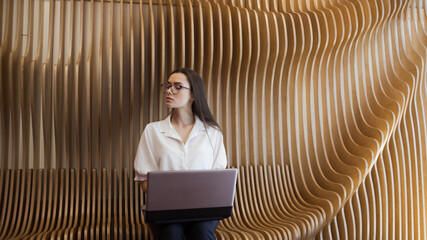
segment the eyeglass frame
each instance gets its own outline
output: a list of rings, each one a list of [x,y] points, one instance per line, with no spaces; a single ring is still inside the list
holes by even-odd
[[[187,87],[177,84],[180,88],[178,90],[175,85],[176,84],[171,84],[167,82],[166,83],[162,83],[160,86],[162,90],[163,93],[167,93],[167,89],[168,91],[171,87],[172,88],[171,92],[173,95],[178,94],[179,94],[179,93],[182,88],[186,89],[191,90],[191,88]],[[174,93],[173,89],[175,89],[179,92]],[[165,86],[167,86],[166,90],[165,87]]]

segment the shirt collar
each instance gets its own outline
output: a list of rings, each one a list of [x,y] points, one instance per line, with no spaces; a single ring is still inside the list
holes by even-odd
[[[180,138],[174,129],[171,123],[171,114],[169,114],[165,119],[161,121],[161,123],[160,132],[164,133],[166,137],[171,137],[173,138],[180,139]],[[203,131],[207,131],[202,121],[200,120],[198,116],[195,116],[195,123],[189,137],[189,141],[192,138],[196,136]]]

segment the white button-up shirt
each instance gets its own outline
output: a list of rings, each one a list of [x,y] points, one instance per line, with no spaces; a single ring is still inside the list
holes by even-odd
[[[180,137],[171,124],[169,115],[166,119],[148,124],[145,129],[141,137],[138,147],[136,157],[134,163],[134,167],[136,174],[135,181],[146,181],[148,171],[167,170],[213,169],[224,169],[227,165],[227,159],[223,140],[223,136],[220,130],[206,125],[206,128],[201,120],[196,116],[196,120],[193,128],[190,133],[187,142],[184,144]]]

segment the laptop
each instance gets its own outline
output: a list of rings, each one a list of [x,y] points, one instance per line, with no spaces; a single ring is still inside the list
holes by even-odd
[[[146,204],[145,209],[143,209],[144,218],[146,223],[156,223],[179,222],[190,221],[219,220],[231,216],[237,175],[237,169],[223,169],[219,170],[196,170],[174,171],[156,171],[148,172],[148,180]]]

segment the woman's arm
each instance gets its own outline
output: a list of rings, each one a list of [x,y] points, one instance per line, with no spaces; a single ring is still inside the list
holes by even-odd
[[[214,152],[214,158],[213,169],[225,169],[227,166],[227,158],[223,141],[223,136],[221,132],[219,131],[217,132],[219,132],[217,136],[216,136]]]
[[[142,190],[143,192],[147,193],[147,181],[141,181],[143,182],[139,182]]]
[[[158,141],[154,136],[156,131],[150,122],[144,130],[139,142],[134,162],[135,177],[134,180],[140,183],[142,187],[142,182],[147,180],[147,172],[157,170],[159,169],[156,162],[156,158],[153,153],[158,151],[155,147],[153,150],[152,142],[158,145]],[[146,187],[141,189],[144,190]]]

